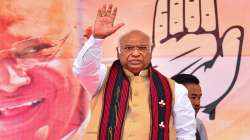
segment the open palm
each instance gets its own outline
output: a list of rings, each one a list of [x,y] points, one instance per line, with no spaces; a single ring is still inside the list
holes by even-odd
[[[109,5],[107,8],[106,5],[103,5],[103,7],[99,9],[96,17],[94,28],[94,36],[97,38],[104,38],[110,35],[116,31],[117,30],[125,24],[122,23],[118,24],[114,26],[114,23],[117,11],[117,8],[113,8],[113,5]]]

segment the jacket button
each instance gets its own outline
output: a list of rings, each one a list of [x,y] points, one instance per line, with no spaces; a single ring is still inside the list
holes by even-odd
[[[165,126],[163,121],[161,121],[159,125],[160,128],[164,128]]]
[[[166,104],[162,98],[159,102],[158,102],[161,107],[164,107]]]

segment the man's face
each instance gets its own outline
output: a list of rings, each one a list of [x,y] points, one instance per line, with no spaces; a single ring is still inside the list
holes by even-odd
[[[132,32],[134,33],[131,33],[125,37],[120,41],[120,45],[118,49],[118,57],[121,63],[126,69],[135,74],[137,74],[141,71],[145,69],[149,64],[151,60],[152,55],[151,51],[152,52],[148,37],[141,33],[136,32]]]
[[[185,84],[185,85],[188,91],[188,96],[196,113],[197,114],[200,108],[200,101],[202,94],[201,88],[199,84],[189,83]]]
[[[83,118],[80,114],[86,111],[80,112],[80,105],[82,100],[79,98],[81,89],[77,81],[71,73],[72,55],[73,49],[79,47],[79,43],[74,38],[75,32],[73,20],[69,18],[75,13],[66,8],[73,5],[73,1],[67,3],[66,0],[44,0],[40,1],[28,0],[1,0],[0,3],[0,140],[11,139],[24,139],[28,140],[55,139],[59,139],[78,127]]]

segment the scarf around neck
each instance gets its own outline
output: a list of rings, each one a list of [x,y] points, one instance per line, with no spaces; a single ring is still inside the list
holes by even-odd
[[[121,135],[127,107],[129,94],[130,83],[125,73],[124,72],[119,60],[116,60],[112,65],[110,71],[105,90],[104,99],[103,110],[99,132],[99,140],[120,140]],[[150,64],[149,71],[150,88],[151,114],[151,119],[152,123],[151,128],[151,140],[169,140],[169,122],[171,111],[171,106],[172,98],[170,86],[168,81],[166,77],[156,70]]]

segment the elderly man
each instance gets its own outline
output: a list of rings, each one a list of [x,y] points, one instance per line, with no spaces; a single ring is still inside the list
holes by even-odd
[[[187,95],[187,91],[185,87],[167,78],[151,66],[151,61],[153,48],[150,42],[150,37],[143,32],[138,30],[133,30],[125,34],[120,38],[117,50],[118,60],[114,61],[111,67],[101,64],[101,45],[104,39],[111,35],[117,30],[125,24],[121,24],[113,25],[116,15],[117,9],[110,5],[107,8],[105,4],[98,12],[95,22],[93,34],[82,49],[75,60],[73,67],[73,71],[89,94],[92,98],[91,103],[91,117],[89,118],[88,125],[84,131],[83,139],[88,140],[94,140],[98,139],[105,140],[117,140],[121,139],[126,140],[130,139],[137,140],[157,139],[160,140],[176,139],[181,140],[195,140],[195,114]]]

